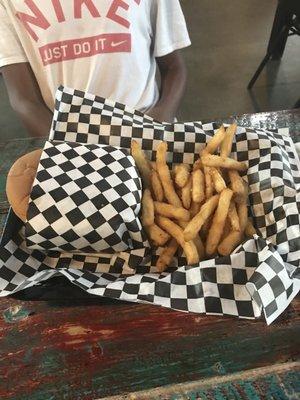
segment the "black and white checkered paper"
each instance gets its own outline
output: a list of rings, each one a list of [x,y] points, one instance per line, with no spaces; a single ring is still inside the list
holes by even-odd
[[[90,293],[122,300],[149,303],[188,312],[235,316],[252,319],[260,316],[263,310],[268,325],[275,320],[286,308],[299,291],[300,229],[299,211],[300,163],[292,140],[279,132],[268,132],[239,127],[233,147],[233,157],[248,164],[247,178],[249,185],[249,212],[259,233],[239,246],[232,255],[202,262],[194,266],[186,266],[185,257],[178,257],[167,272],[156,274],[155,264],[161,249],[151,252],[145,241],[145,247],[131,246],[131,240],[123,241],[129,246],[112,254],[109,245],[98,254],[89,254],[91,243],[80,242],[82,236],[75,232],[80,238],[70,242],[60,235],[49,245],[49,235],[42,236],[38,226],[29,229],[10,211],[0,247],[0,295],[4,296],[34,285],[55,275],[62,274],[75,284]],[[45,170],[49,173],[53,159],[47,150],[58,151],[59,146],[68,146],[72,151],[79,148],[86,149],[91,145],[103,147],[108,146],[121,152],[130,148],[131,139],[137,140],[150,158],[155,160],[155,150],[161,139],[168,143],[168,160],[170,165],[183,162],[192,164],[197,158],[200,150],[214,133],[217,127],[214,123],[204,125],[200,122],[167,124],[157,122],[147,116],[124,105],[73,89],[60,87],[57,92],[53,126],[45,147],[34,187],[42,187],[38,173]],[[32,225],[35,214],[41,217],[49,207],[57,207],[57,201],[44,201],[42,207],[29,214],[28,224]],[[137,200],[141,190],[136,181],[138,195],[134,206],[136,211],[139,206]],[[50,173],[47,179],[55,179],[55,173]],[[62,174],[67,176],[67,169],[62,168]],[[58,189],[63,187],[64,182],[58,182]],[[37,201],[33,189],[32,202]],[[138,243],[144,242],[142,233]],[[71,219],[72,231],[76,224]],[[83,194],[83,188],[79,185],[79,191]],[[62,213],[66,219],[68,211]],[[100,252],[95,246],[92,251]],[[83,221],[80,214],[79,224]],[[49,185],[45,192],[49,194]]]
[[[139,216],[141,206],[142,188],[140,179],[133,159],[126,151],[105,145],[71,143],[47,141],[45,145],[31,193],[25,230],[27,248],[42,250],[54,250],[71,252],[78,251],[89,253],[106,251],[119,252],[131,249],[149,247],[146,236],[143,232]]]

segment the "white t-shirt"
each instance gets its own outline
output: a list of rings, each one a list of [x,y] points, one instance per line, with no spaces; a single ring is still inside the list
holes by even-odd
[[[62,84],[125,103],[140,110],[146,110],[157,102],[159,93],[156,77],[157,67],[155,58],[166,55],[176,50],[191,45],[184,17],[179,0],[0,0],[0,67],[11,64],[29,62],[35,75],[45,102],[50,109],[54,109],[54,97],[57,87]]]

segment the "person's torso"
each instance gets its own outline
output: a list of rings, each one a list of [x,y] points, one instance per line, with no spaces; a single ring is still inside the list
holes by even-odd
[[[61,84],[79,89],[88,91],[101,96],[111,98],[143,110],[151,106],[157,100],[158,92],[155,79],[156,65],[152,50],[152,30],[149,0],[4,0],[3,3],[15,28],[20,41],[34,72],[47,105],[52,109],[55,90]]]

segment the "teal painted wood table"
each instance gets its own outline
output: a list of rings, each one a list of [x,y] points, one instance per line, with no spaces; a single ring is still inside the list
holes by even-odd
[[[152,400],[241,399],[254,400],[269,399],[280,400],[300,398],[300,302],[297,298],[277,321],[268,327],[263,320],[251,321],[183,313],[148,305],[139,305],[119,302],[88,295],[62,278],[54,278],[42,284],[19,293],[12,297],[0,299],[0,399],[27,400],[88,400],[95,399]],[[42,146],[43,139],[23,139],[0,144],[0,226],[2,230],[7,211],[7,203],[4,192],[5,176],[12,162],[22,154]],[[289,127],[296,142],[300,137],[300,111],[286,111],[284,112],[257,114],[235,118],[241,124],[256,124],[261,128]]]

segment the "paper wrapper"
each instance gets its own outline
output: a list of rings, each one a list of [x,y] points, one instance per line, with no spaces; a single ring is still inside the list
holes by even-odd
[[[240,245],[231,256],[204,261],[195,266],[186,266],[184,258],[179,257],[168,271],[162,274],[157,274],[154,266],[160,251],[149,252],[149,248],[137,248],[113,254],[103,253],[95,255],[27,249],[25,237],[25,226],[10,212],[2,239],[0,251],[0,295],[4,296],[30,286],[59,274],[66,276],[70,281],[90,293],[122,300],[150,303],[182,311],[221,315],[229,315],[252,319],[260,316],[263,310],[268,325],[275,320],[284,310],[299,291],[300,228],[299,213],[299,159],[291,139],[276,132],[268,132],[239,127],[233,147],[233,157],[248,164],[247,178],[249,185],[249,210],[259,234]],[[167,124],[158,123],[149,117],[124,105],[76,90],[60,87],[57,92],[53,125],[48,143],[59,142],[106,145],[129,150],[132,138],[138,141],[151,160],[155,159],[155,150],[161,140],[168,142],[168,160],[170,165],[183,162],[193,164],[199,153],[218,127],[213,123],[204,125],[199,122]]]
[[[95,144],[87,144],[47,141],[41,156],[37,173],[31,192],[25,228],[26,245],[29,249],[92,253],[107,251],[113,253],[134,249],[149,247],[146,235],[143,230],[139,217],[141,208],[142,188],[142,183],[133,159],[127,151],[110,146]]]

